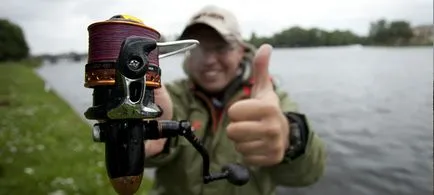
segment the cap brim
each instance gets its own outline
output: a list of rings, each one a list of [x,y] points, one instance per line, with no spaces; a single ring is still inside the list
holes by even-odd
[[[192,23],[191,23],[185,27],[181,34],[178,38],[178,40],[181,40],[186,39],[191,36],[191,32],[194,28],[207,27],[208,27],[216,31],[221,37],[221,38],[227,42],[231,41],[230,40],[228,36],[230,33],[224,26],[220,21],[216,20],[199,20]]]

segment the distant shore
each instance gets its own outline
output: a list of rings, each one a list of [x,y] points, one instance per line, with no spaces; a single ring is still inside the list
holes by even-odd
[[[272,46],[276,49],[304,49],[325,48],[347,47],[356,47],[377,48],[417,48],[434,47],[434,44],[430,44],[408,45],[373,45],[353,44],[349,44],[347,45],[328,45],[306,46],[294,47],[282,46]],[[36,55],[31,58],[42,60],[45,61],[50,61],[51,63],[55,63],[60,59],[68,59],[74,61],[82,61],[88,58],[87,53],[81,53],[69,52],[71,53],[56,54],[52,54]],[[163,54],[171,51],[169,50],[170,51],[161,52],[161,54]],[[175,54],[178,55],[182,55],[182,53],[180,54]]]

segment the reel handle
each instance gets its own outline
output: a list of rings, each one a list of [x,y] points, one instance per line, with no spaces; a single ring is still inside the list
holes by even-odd
[[[220,173],[210,173],[209,166],[210,162],[208,153],[199,140],[194,134],[188,121],[155,120],[147,121],[110,121],[94,124],[94,141],[105,142],[106,146],[108,164],[107,168],[110,178],[137,175],[144,171],[143,162],[145,149],[144,144],[140,144],[145,140],[149,140],[179,136],[185,137],[199,153],[203,160],[202,169],[203,182],[206,184],[218,180],[225,179],[234,185],[240,186],[246,184],[249,180],[250,175],[248,169],[239,164],[234,163],[223,166]],[[124,140],[122,141],[113,141],[116,135]],[[117,162],[116,166],[111,165],[115,162]],[[129,150],[125,148],[129,145]],[[119,161],[119,158],[124,159]]]
[[[203,146],[199,140],[194,134],[191,126],[189,122],[185,120],[179,121],[161,120],[159,121],[152,121],[147,124],[149,124],[147,130],[144,134],[145,134],[145,139],[158,139],[167,137],[182,136],[186,138],[199,153],[203,160],[202,166],[203,182],[206,184],[218,180],[225,179],[234,185],[240,186],[246,184],[249,180],[250,175],[248,170],[244,167],[239,164],[235,163],[226,165],[222,168],[222,172],[218,173],[210,173],[209,168],[209,155],[207,151]],[[156,128],[159,131],[155,131]]]

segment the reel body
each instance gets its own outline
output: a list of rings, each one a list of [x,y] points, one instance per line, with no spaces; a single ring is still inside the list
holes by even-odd
[[[161,70],[159,66],[159,58],[166,57],[189,49],[198,44],[195,40],[180,41],[161,43],[156,42],[160,36],[159,32],[146,26],[138,19],[132,16],[118,15],[106,21],[94,23],[88,27],[89,35],[89,56],[85,71],[85,87],[93,89],[93,104],[84,114],[87,119],[99,121],[94,126],[92,133],[94,142],[101,142],[105,144],[105,158],[107,174],[113,187],[118,194],[133,194],[138,190],[143,176],[145,156],[145,140],[156,139],[178,136],[184,136],[201,155],[203,159],[203,180],[204,184],[217,180],[226,179],[235,185],[242,185],[248,182],[249,176],[247,169],[237,164],[231,164],[223,167],[221,173],[209,173],[209,157],[206,150],[195,136],[188,121],[156,120],[164,112],[159,105],[155,104],[154,97],[154,89],[161,87]],[[178,44],[192,44],[182,49],[165,54],[159,55],[158,48]]]

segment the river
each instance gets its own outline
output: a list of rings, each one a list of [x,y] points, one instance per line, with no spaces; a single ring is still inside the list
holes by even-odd
[[[333,48],[277,49],[272,53],[270,72],[278,79],[279,83],[299,105],[300,109],[310,117],[313,127],[324,140],[327,146],[328,157],[325,175],[318,183],[310,187],[297,189],[279,188],[278,194],[300,195],[305,194],[319,194],[336,195],[340,194],[359,195],[433,195],[433,47],[411,48],[378,48],[356,47],[337,47]],[[77,63],[61,62],[54,65],[42,66],[37,72],[47,81],[47,85],[53,89],[60,95],[81,115],[91,104],[92,90],[83,87],[85,62]],[[185,76],[180,65],[183,56],[174,56],[161,60],[163,82],[168,82]]]

